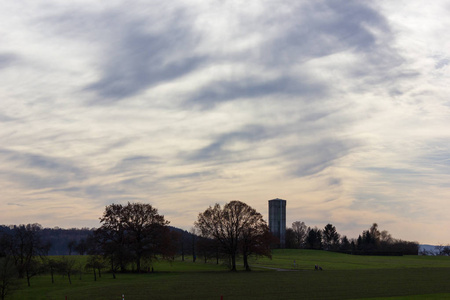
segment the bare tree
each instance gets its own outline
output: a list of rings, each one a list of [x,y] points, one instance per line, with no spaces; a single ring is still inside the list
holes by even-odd
[[[41,257],[47,254],[50,244],[44,244],[41,240],[40,231],[43,227],[39,224],[29,224],[25,225],[21,225],[13,227],[12,236],[10,237],[9,252],[13,259],[19,273],[19,278],[25,278],[26,276],[28,286],[30,286],[30,280],[33,276],[37,275],[41,268]]]
[[[60,261],[53,258],[46,258],[44,261],[45,268],[47,272],[50,272],[52,284],[54,283],[54,274],[61,268],[61,264]]]
[[[70,240],[67,244],[68,252],[69,250],[69,255],[72,255],[72,252],[75,248],[77,244],[78,243],[74,240]]]
[[[298,248],[304,248],[308,231],[308,229],[304,222],[296,221],[292,223],[292,228],[295,242],[295,246]]]
[[[119,269],[123,272],[125,272],[127,264],[131,255],[128,253],[126,236],[125,231],[121,217],[121,212],[124,207],[120,204],[112,204],[105,207],[105,211],[100,221],[103,225],[95,231],[91,243],[90,254],[100,254],[100,253],[109,258],[111,267],[111,271],[114,279],[116,278],[116,273]]]
[[[378,224],[376,223],[372,223],[374,224],[370,227],[369,232],[372,239],[376,246],[377,247],[378,247],[380,243],[381,235],[380,231],[378,229]],[[386,231],[385,236],[387,233]]]
[[[241,240],[241,246],[244,264],[246,271],[251,271],[248,261],[248,257],[251,255],[255,255],[271,257],[271,245],[277,242],[277,238],[272,235],[268,226],[264,220],[261,215],[254,210],[250,212],[251,216],[248,226],[244,226],[243,233]]]
[[[208,209],[198,215],[197,223],[195,221],[195,226],[199,229],[203,237],[216,239],[221,245],[224,252],[231,258],[231,270],[236,271],[236,257],[238,249],[239,222],[235,216],[230,213],[227,205],[222,209],[219,204],[215,204],[212,208],[211,205]]]
[[[143,257],[147,258],[151,258],[156,254],[164,252],[164,250],[161,246],[164,235],[169,233],[163,229],[170,223],[165,220],[163,215],[159,215],[157,209],[152,207],[150,204],[136,203],[128,203],[128,205],[124,207],[123,216],[124,228],[129,234],[130,247],[134,255],[138,274],[141,270],[141,260]]]
[[[116,259],[124,271],[127,257],[132,257],[136,264],[137,272],[141,272],[141,262],[143,258],[150,259],[157,254],[164,254],[168,250],[172,251],[172,247],[165,247],[169,245],[168,232],[167,226],[169,222],[164,219],[164,216],[158,214],[158,211],[149,204],[135,203],[129,203],[125,206],[114,204],[107,206],[103,215],[100,219],[102,226],[97,230],[103,247],[104,252],[108,254],[112,260],[112,268]]]
[[[390,244],[394,242],[394,240],[391,235],[387,230],[383,230],[382,232],[381,230],[380,237],[380,241],[387,244]]]
[[[206,263],[208,259],[215,257],[216,257],[217,249],[217,245],[216,240],[202,237],[198,237],[197,240],[196,246],[198,251],[198,254],[203,257],[204,263]]]
[[[71,284],[72,283],[71,278],[76,269],[76,265],[77,261],[74,258],[66,256],[63,256],[60,261],[59,268],[61,273],[68,276],[69,284]]]
[[[9,295],[19,288],[18,273],[13,260],[11,256],[4,256],[0,258],[0,294],[1,300],[3,300]]]
[[[256,244],[263,240],[261,236],[269,231],[267,225],[260,214],[255,210],[243,202],[237,201],[232,201],[221,207],[218,203],[199,214],[198,219],[195,225],[200,231],[203,237],[216,239],[221,247],[222,251],[230,257],[231,263],[231,270],[236,272],[236,256],[241,248],[244,258],[244,265],[249,269],[247,258],[252,253],[257,252]]]
[[[90,255],[87,260],[85,267],[85,269],[91,269],[93,272],[94,277],[94,281],[98,280],[97,279],[97,270],[98,272],[98,277],[101,277],[101,271],[105,266],[106,265],[104,260],[102,256],[98,255]]]
[[[445,246],[441,244],[437,246],[435,246],[435,251],[436,255],[441,256],[450,256],[450,245]]]
[[[74,250],[78,252],[80,255],[84,255],[87,251],[88,247],[88,243],[86,239],[82,238],[83,239],[80,239],[76,245],[75,244]]]

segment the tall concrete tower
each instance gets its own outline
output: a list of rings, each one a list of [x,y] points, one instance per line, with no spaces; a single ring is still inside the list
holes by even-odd
[[[269,226],[271,233],[275,236],[279,238],[280,242],[279,247],[284,249],[285,245],[286,225],[286,200],[276,198],[268,201],[269,203]]]

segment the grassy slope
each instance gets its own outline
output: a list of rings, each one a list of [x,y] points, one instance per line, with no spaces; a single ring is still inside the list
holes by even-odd
[[[56,282],[52,287],[49,276],[41,276],[32,279],[32,287],[17,292],[11,299],[64,299],[67,295],[69,300],[76,299],[121,299],[121,295],[125,293],[125,299],[220,299],[220,295],[227,299],[351,299],[377,297],[424,295],[427,300],[431,294],[442,293],[436,299],[450,298],[450,257],[421,257],[417,256],[393,257],[374,257],[352,256],[321,251],[293,250],[279,250],[274,252],[273,260],[259,259],[253,262],[253,266],[261,265],[282,268],[292,268],[294,258],[300,270],[292,272],[281,272],[269,271],[248,273],[244,272],[230,273],[221,265],[174,261],[174,263],[160,262],[154,264],[155,274],[119,274],[116,280],[112,279],[110,274],[105,274],[95,283],[91,274],[83,274],[82,279],[74,277],[71,287],[66,278],[56,277]],[[312,267],[317,263],[324,267],[325,272],[315,272]]]
[[[294,259],[296,264],[295,268],[308,270],[313,269],[315,264],[322,266],[326,270],[347,270],[370,269],[384,269],[407,268],[450,268],[450,261],[449,257],[439,256],[402,256],[398,257],[392,256],[358,256],[323,251],[286,249],[284,250],[275,250],[272,259],[264,258],[257,258],[252,261],[253,266],[263,266],[290,269],[294,269]]]

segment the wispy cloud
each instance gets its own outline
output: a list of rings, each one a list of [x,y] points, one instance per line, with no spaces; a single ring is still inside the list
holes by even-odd
[[[0,188],[4,191],[0,203],[0,218],[6,223],[42,222],[44,226],[96,226],[105,205],[130,201],[151,202],[176,226],[190,228],[198,213],[213,203],[241,199],[266,214],[268,198],[280,197],[288,199],[288,222],[301,220],[314,227],[332,223],[349,236],[355,236],[375,221],[398,237],[432,243],[450,238],[441,228],[449,228],[447,207],[449,174],[449,77],[450,37],[447,5],[444,0],[428,6],[414,0],[406,7],[398,2],[366,3],[355,1],[272,1],[220,2],[190,1],[115,3],[87,5],[82,0],[69,3],[33,1],[29,3],[8,2],[0,13],[3,25],[0,29],[0,98]],[[418,224],[413,231],[407,229],[410,223]]]
[[[16,55],[9,53],[0,53],[0,71],[8,67],[11,67],[14,63],[18,61],[18,59]]]
[[[7,205],[12,206],[19,206],[20,207],[25,206],[25,205],[18,203],[7,203]]]

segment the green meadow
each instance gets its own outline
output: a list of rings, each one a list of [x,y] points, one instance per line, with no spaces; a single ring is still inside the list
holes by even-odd
[[[229,272],[225,265],[212,262],[204,263],[200,259],[195,263],[188,259],[183,262],[178,257],[174,262],[161,261],[153,262],[154,273],[138,274],[117,274],[117,278],[113,279],[111,274],[105,273],[95,281],[92,273],[85,272],[72,276],[72,285],[68,283],[67,276],[57,275],[53,285],[49,274],[33,277],[30,288],[25,286],[6,299],[66,299],[70,300],[81,299],[122,299],[122,294],[128,299],[222,299],[313,299],[450,299],[450,257],[412,256],[391,257],[369,256],[354,256],[322,251],[300,250],[274,250],[272,259],[264,258],[253,259],[251,263],[253,272]],[[314,264],[320,265],[324,271],[314,271]],[[85,257],[78,257],[81,264]]]
[[[450,268],[450,258],[446,256],[373,256],[351,255],[324,251],[308,250],[285,249],[283,250],[275,250],[272,259],[264,258],[253,259],[253,266],[259,266],[289,269],[302,269],[304,270],[313,269],[315,264],[322,266],[324,270],[349,270],[372,269],[423,268]]]

